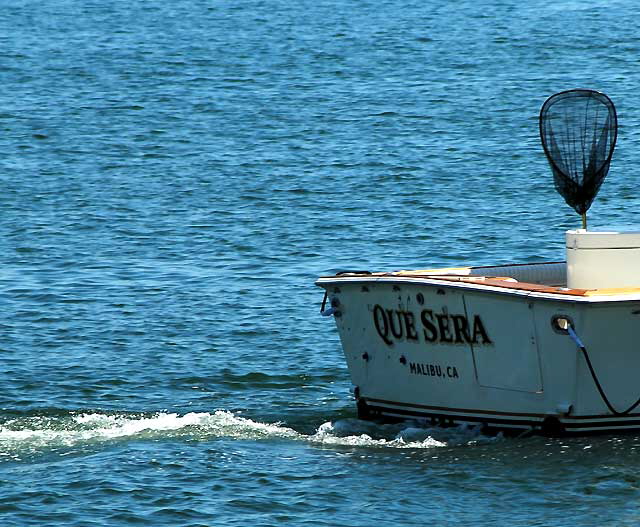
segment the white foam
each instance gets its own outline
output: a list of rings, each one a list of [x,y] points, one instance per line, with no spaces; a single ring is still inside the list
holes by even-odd
[[[384,425],[363,421],[346,419],[335,422],[329,422],[322,424],[314,435],[309,437],[310,442],[331,445],[359,446],[410,449],[428,449],[461,444],[483,438],[479,430],[460,427],[447,429],[418,427],[414,424]]]
[[[37,451],[129,439],[153,439],[187,437],[196,437],[200,439],[227,438],[246,440],[260,440],[281,439],[307,442],[315,445],[361,447],[426,449],[474,442],[485,439],[477,429],[461,427],[450,429],[424,428],[414,424],[384,425],[353,419],[346,419],[323,423],[313,434],[305,435],[279,423],[265,423],[238,416],[229,411],[219,410],[212,413],[204,412],[193,412],[182,415],[175,413],[160,413],[149,416],[139,415],[90,413],[57,418],[33,418],[9,421],[0,428],[0,456],[10,456],[17,450]]]

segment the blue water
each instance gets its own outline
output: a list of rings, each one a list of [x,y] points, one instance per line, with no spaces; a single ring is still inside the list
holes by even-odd
[[[640,521],[640,438],[632,436],[561,439],[485,437],[474,429],[437,430],[410,423],[379,425],[358,421],[334,323],[317,315],[323,292],[312,284],[316,276],[347,268],[379,270],[563,259],[563,232],[581,221],[556,193],[538,139],[537,114],[546,97],[565,88],[582,87],[605,90],[617,105],[621,126],[611,172],[589,214],[591,225],[638,223],[638,70],[640,5],[619,1],[452,2],[299,0],[144,1],[6,0],[0,14],[0,360],[0,518],[2,525],[305,526],[429,525],[456,526],[636,526]]]

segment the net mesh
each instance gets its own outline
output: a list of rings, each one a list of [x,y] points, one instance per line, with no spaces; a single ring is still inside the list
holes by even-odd
[[[578,214],[584,214],[588,210],[607,175],[617,136],[617,118],[615,108],[611,100],[604,94],[590,90],[570,90],[551,96],[543,105],[540,114],[540,132],[542,144],[553,173],[555,188]]]

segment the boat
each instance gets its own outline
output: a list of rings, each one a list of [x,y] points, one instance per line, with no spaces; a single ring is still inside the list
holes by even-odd
[[[320,312],[335,321],[352,383],[359,418],[385,421],[416,419],[439,426],[476,425],[487,431],[502,431],[514,434],[537,433],[548,435],[581,434],[640,430],[640,231],[613,229],[587,229],[586,213],[608,172],[617,137],[617,115],[612,101],[604,94],[595,90],[573,89],[554,94],[543,103],[539,121],[543,149],[552,170],[556,189],[582,218],[582,228],[567,231],[565,261],[378,272],[350,270],[319,277],[315,283],[325,290]]]

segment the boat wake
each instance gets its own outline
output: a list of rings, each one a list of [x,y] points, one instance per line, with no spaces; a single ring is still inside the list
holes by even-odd
[[[153,415],[92,413],[67,415],[59,417],[37,417],[19,418],[6,421],[0,427],[0,460],[19,460],[24,456],[35,455],[48,452],[69,453],[91,450],[101,445],[130,440],[204,440],[227,439],[250,440],[285,440],[305,442],[311,445],[333,447],[359,447],[421,449],[472,444],[499,439],[482,435],[477,428],[461,427],[444,429],[421,427],[420,423],[408,422],[392,425],[377,424],[356,419],[342,419],[321,424],[312,434],[305,434],[279,423],[265,423],[249,419],[224,410],[212,412],[195,412],[182,415],[175,413],[158,413]]]

